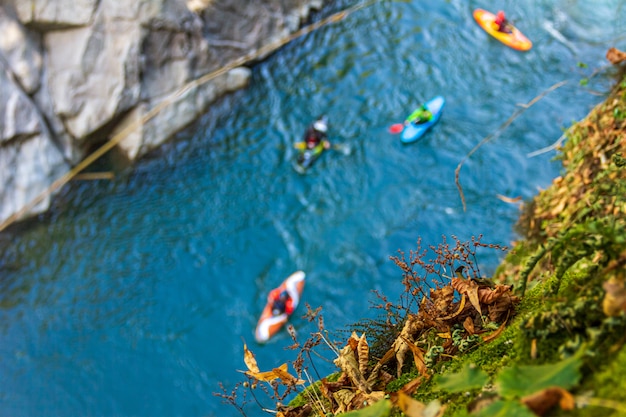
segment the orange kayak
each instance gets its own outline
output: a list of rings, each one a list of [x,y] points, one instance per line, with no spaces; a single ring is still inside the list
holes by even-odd
[[[290,315],[285,313],[274,315],[272,310],[273,302],[268,299],[257,324],[255,332],[255,338],[258,343],[262,343],[266,342],[279,331],[288,320]],[[278,288],[281,291],[286,290],[291,298],[294,310],[297,308],[303,291],[305,280],[305,273],[302,271],[296,271],[283,281]]]
[[[498,31],[495,22],[496,15],[482,9],[476,9],[473,13],[474,18],[479,25],[489,34],[506,45],[514,49],[521,51],[525,51],[530,50],[532,46],[532,42],[525,36],[518,29],[512,25],[510,25],[512,33],[506,33]]]

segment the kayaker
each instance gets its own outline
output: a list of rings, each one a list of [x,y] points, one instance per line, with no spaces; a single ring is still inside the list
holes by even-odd
[[[507,19],[506,20],[505,13],[501,10],[497,12],[494,22],[496,26],[496,30],[500,32],[506,33],[510,33],[512,32],[511,25]]]
[[[323,147],[327,149],[331,146],[327,139],[328,121],[325,115],[319,118],[311,125],[307,129],[304,136],[304,141],[306,145],[307,149],[313,149],[323,142]]]
[[[407,119],[407,123],[406,121],[405,124],[412,122],[416,124],[420,124],[425,123],[431,120],[432,114],[423,103],[419,108],[412,113]]]
[[[282,290],[282,291],[277,288],[271,291],[269,295],[270,301],[272,301],[272,311],[275,316],[285,313],[289,315],[293,312],[294,308],[293,305],[293,301],[289,294],[286,290]]]

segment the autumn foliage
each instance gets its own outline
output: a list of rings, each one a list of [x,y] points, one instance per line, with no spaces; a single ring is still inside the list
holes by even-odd
[[[454,245],[450,245],[444,237],[442,244],[422,251],[418,240],[418,250],[411,251],[408,261],[403,253],[390,259],[402,270],[404,292],[397,304],[391,303],[381,294],[377,308],[386,313],[380,320],[363,320],[361,332],[353,331],[340,349],[330,342],[319,309],[313,311],[308,305],[306,318],[317,323],[318,331],[302,344],[298,341],[292,328],[288,329],[295,343],[289,348],[300,351],[293,364],[294,374],[290,373],[287,364],[261,371],[248,347],[244,344],[244,362],[247,368],[245,388],[261,387],[276,403],[277,416],[289,417],[334,414],[356,410],[385,399],[410,416],[421,416],[416,410],[424,410],[427,406],[410,397],[421,383],[432,376],[438,363],[497,337],[512,316],[519,299],[513,295],[511,286],[494,283],[481,275],[476,260],[478,249],[506,250],[500,246],[483,244],[480,237],[465,243],[454,237]],[[311,351],[323,342],[337,355],[333,361],[340,373],[333,378],[318,378],[319,382],[309,389],[301,390],[308,377],[308,364],[313,366]],[[395,392],[389,392],[386,386],[410,366],[414,367],[419,375]],[[299,392],[306,397],[305,405],[284,406],[281,402],[292,392]],[[224,392],[218,395],[234,405],[245,415],[242,405],[235,405],[236,395]],[[438,416],[445,408],[440,407],[430,413]],[[377,349],[371,350],[369,340],[375,340]]]
[[[424,248],[420,239],[415,250],[389,257],[401,270],[403,290],[398,302],[391,302],[381,293],[372,306],[375,317],[363,319],[341,334],[341,342],[332,342],[319,310],[308,307],[306,318],[317,323],[317,330],[301,343],[290,328],[296,359],[289,364],[260,369],[251,351],[244,345],[245,381],[228,393],[224,387],[218,395],[245,416],[245,405],[251,402],[277,417],[331,416],[346,412],[352,417],[405,415],[409,417],[463,416],[474,415],[494,417],[504,415],[537,416],[550,415],[556,407],[564,412],[586,410],[577,415],[626,415],[626,399],[623,379],[626,321],[626,184],[626,77],[586,119],[567,131],[568,141],[560,152],[566,172],[532,202],[527,203],[517,228],[524,238],[512,249],[482,243],[480,236],[464,242],[457,238]],[[486,250],[509,252],[494,277],[487,277],[481,272],[478,253]],[[338,372],[322,378],[315,369],[316,350],[320,344],[330,348]],[[623,53],[614,49],[606,56],[616,64],[625,62]],[[272,403],[268,407],[258,393],[265,393]],[[298,396],[286,405],[282,402],[295,392]],[[425,404],[417,399],[437,398]],[[315,383],[308,374],[315,372]]]

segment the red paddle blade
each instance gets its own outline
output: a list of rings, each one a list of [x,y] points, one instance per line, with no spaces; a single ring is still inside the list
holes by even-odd
[[[390,126],[389,129],[388,129],[390,133],[395,134],[400,133],[404,128],[404,124],[402,123],[398,123]]]

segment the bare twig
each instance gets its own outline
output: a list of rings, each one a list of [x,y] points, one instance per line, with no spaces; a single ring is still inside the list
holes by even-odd
[[[552,91],[566,84],[568,81],[562,81],[555,84],[544,91],[529,102],[525,104],[520,104],[518,109],[493,133],[482,139],[460,162],[455,170],[455,184],[457,185],[463,206],[463,210],[466,211],[466,203],[464,194],[459,179],[460,170],[465,161],[471,157],[481,146],[497,137],[518,117],[526,110],[536,103],[546,95]]]
[[[114,173],[109,171],[110,172],[91,172],[87,173],[83,172],[78,174],[73,178],[76,180],[110,180],[114,179],[115,175]]]
[[[567,138],[566,133],[565,133],[559,137],[557,141],[556,141],[551,145],[547,147],[545,147],[536,151],[531,152],[527,154],[527,157],[531,158],[548,152],[556,149],[560,147],[565,139]]]

